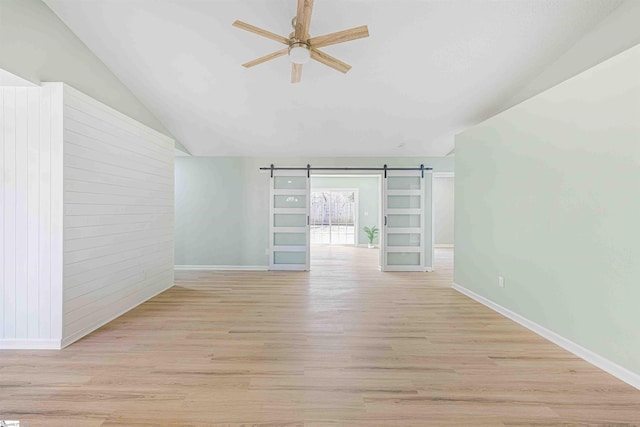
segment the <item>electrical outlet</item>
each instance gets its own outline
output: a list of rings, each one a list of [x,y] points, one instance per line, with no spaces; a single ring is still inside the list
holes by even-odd
[[[505,283],[504,278],[503,276],[499,276],[498,279],[498,285],[500,288],[504,288],[505,287]]]

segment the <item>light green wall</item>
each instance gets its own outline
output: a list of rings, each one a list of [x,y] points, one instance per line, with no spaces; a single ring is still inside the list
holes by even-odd
[[[456,141],[455,282],[519,314],[636,373],[640,373],[640,96],[640,45],[629,50],[459,135]],[[505,277],[506,288],[497,287],[499,274]]]
[[[454,187],[455,179],[452,177],[438,177],[433,180],[434,218],[434,241],[435,245],[454,245]]]
[[[379,217],[380,205],[380,179],[377,177],[311,177],[311,189],[322,189],[357,188],[359,193],[358,200],[358,220],[357,243],[363,245],[369,242],[367,235],[362,228],[366,226],[371,227],[375,225],[380,229]],[[374,241],[375,245],[379,243],[379,236]]]
[[[211,158],[177,157],[175,171],[175,265],[242,265],[244,233],[247,227],[244,221],[257,221],[258,218],[250,218],[244,210],[245,204],[245,179],[242,159],[238,158],[215,159]]]
[[[40,0],[0,0],[0,67],[20,77],[37,84],[44,82],[63,82],[125,114],[167,135],[172,136],[161,123],[78,37]]]
[[[259,171],[260,167],[268,166],[272,163],[281,167],[290,166],[299,167],[308,164],[319,167],[381,167],[385,162],[390,167],[416,167],[423,163],[441,172],[452,172],[454,165],[454,158],[332,158],[326,157],[305,158],[178,157],[176,161],[176,214],[175,265],[217,265],[268,266],[268,257],[265,251],[268,247],[269,173]],[[428,242],[432,239],[430,226],[425,233]],[[425,220],[428,226],[431,220],[429,215]]]

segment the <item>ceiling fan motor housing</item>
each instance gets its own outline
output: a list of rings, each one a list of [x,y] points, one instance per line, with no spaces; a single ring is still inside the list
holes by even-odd
[[[299,64],[303,64],[307,63],[310,59],[310,46],[309,44],[292,38],[292,40],[289,46],[289,56],[292,63]]]

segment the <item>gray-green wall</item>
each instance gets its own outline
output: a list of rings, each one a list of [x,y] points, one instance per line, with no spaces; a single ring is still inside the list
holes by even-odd
[[[640,46],[637,46],[462,133],[456,138],[455,282],[549,329],[631,371],[640,375]],[[498,276],[505,276],[505,288],[498,287]]]
[[[380,229],[379,215],[380,211],[380,178],[376,177],[311,177],[311,187],[312,191],[316,189],[332,189],[349,188],[358,189],[358,218],[357,243],[360,245],[366,245],[369,241],[366,233],[364,232],[363,227],[367,226],[369,227],[376,226]],[[374,240],[374,244],[379,244],[379,236]]]
[[[255,222],[261,220],[252,212],[246,212],[247,190],[242,158],[212,158],[176,157],[175,162],[175,264],[204,265],[244,265],[243,252],[245,241],[245,232]]]
[[[454,244],[454,185],[455,181],[454,177],[434,177],[433,182],[434,237],[434,245],[451,246]]]
[[[0,0],[0,68],[34,83],[49,82],[63,82],[162,133],[172,136],[162,124],[78,37],[40,0]]]
[[[440,172],[452,172],[454,165],[454,158],[351,158],[347,157],[287,158],[201,157],[178,157],[176,161],[176,212],[175,265],[252,266],[268,266],[268,257],[265,251],[268,247],[269,173],[259,171],[260,167],[268,166],[272,163],[279,167],[309,165],[321,167],[381,167],[385,162],[390,167],[417,167],[422,163]],[[431,228],[425,237],[427,241],[431,241]],[[425,218],[425,222],[431,222],[430,218]]]

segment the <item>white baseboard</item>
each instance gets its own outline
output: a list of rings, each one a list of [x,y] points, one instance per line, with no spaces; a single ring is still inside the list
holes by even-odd
[[[175,265],[174,268],[177,271],[240,271],[268,271],[269,267],[267,266],[253,266],[231,265]]]
[[[362,248],[368,248],[368,244],[358,244],[357,247]],[[375,248],[379,248],[379,245],[378,244],[374,244],[373,247]]]
[[[434,244],[434,247],[437,248],[453,248],[454,246],[454,244]]]
[[[454,283],[452,288],[510,319],[550,341],[626,383],[640,390],[640,375],[629,370],[590,350],[522,316],[464,287]]]
[[[57,350],[62,349],[61,340],[57,339],[0,339],[0,350]]]
[[[61,346],[58,348],[63,348],[67,346],[89,334],[110,322],[130,311],[140,305],[148,301],[158,295],[164,292],[175,285],[172,282],[170,285],[163,289],[153,294],[147,298],[128,308],[121,311],[117,314],[107,319],[86,327],[62,339]]]

